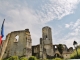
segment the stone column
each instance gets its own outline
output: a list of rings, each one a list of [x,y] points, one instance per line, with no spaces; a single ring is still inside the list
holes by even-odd
[[[40,59],[42,60],[43,58],[43,41],[41,37],[40,39]]]

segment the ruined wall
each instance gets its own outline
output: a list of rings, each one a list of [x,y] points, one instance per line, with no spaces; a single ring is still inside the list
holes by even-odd
[[[18,56],[24,56],[28,57],[32,55],[32,48],[31,50],[32,43],[31,36],[29,30],[30,29],[26,29],[26,30],[19,31],[15,31],[10,33],[10,38],[9,38],[7,46],[3,57],[4,58],[17,55]],[[15,38],[18,34],[19,38],[16,42],[16,38]]]
[[[2,60],[4,54],[8,43],[9,37],[10,39],[10,34],[9,34],[5,37],[7,38],[3,41],[1,47],[2,45],[1,49],[0,58],[0,60]]]
[[[17,55],[18,56],[24,56],[28,57],[32,56],[36,56],[37,58],[44,59],[49,58],[47,59],[51,58],[49,59],[53,58],[57,53],[60,57],[61,56],[58,50],[56,50],[58,49],[54,47],[59,45],[53,45],[52,42],[52,35],[51,28],[47,26],[45,27],[43,27],[42,30],[42,38],[40,38],[40,44],[33,46],[32,45],[32,41],[29,29],[22,30],[20,31],[16,31],[9,33],[6,37],[5,41],[3,41],[3,43],[0,47],[0,58],[4,57],[2,58],[4,58]],[[65,58],[69,58],[70,56],[70,54],[72,50],[72,48],[69,49],[69,53],[67,50],[66,44],[65,46],[64,44],[64,49],[63,54],[64,52],[63,57]],[[19,38],[17,41],[15,37],[18,35],[19,37]]]
[[[26,47],[26,51],[27,49],[26,53],[26,57],[28,57],[28,59],[31,55],[32,57],[32,41],[31,36],[29,30],[30,29],[26,29],[26,44],[27,42]],[[25,52],[24,53],[25,55]]]
[[[37,56],[35,57],[40,58],[39,52],[40,54],[40,45],[34,45],[36,46],[32,46],[32,56]]]
[[[62,43],[63,47],[63,52],[67,52],[68,50],[67,46],[63,44]],[[55,52],[57,48],[58,51],[58,44],[56,45],[57,44],[53,45],[53,48],[54,52]]]
[[[71,53],[69,52],[63,54],[64,59],[69,59],[71,57]]]
[[[1,56],[2,50],[4,45],[3,44],[7,41],[3,40],[2,39],[2,44],[0,46],[0,58]]]
[[[5,42],[5,40],[2,40],[2,44],[0,46],[0,56],[2,51],[3,45]]]

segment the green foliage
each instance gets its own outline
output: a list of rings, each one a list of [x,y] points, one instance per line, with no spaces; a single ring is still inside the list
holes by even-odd
[[[20,60],[29,60],[25,57],[21,57]]]
[[[13,56],[7,59],[5,60],[19,60],[18,56]]]
[[[37,60],[37,58],[33,56],[31,56],[31,58],[30,56],[28,60]]]
[[[78,50],[77,48],[78,53],[78,57],[77,55],[76,49],[71,55],[71,59],[80,59],[80,47]]]
[[[63,60],[60,58],[54,58],[56,59],[52,59],[55,60]]]
[[[61,44],[59,44],[57,48],[58,48],[58,50],[60,53],[61,55],[63,52],[63,45]]]

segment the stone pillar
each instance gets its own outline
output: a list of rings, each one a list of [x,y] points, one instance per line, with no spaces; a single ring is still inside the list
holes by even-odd
[[[26,44],[27,42],[26,47],[26,56],[28,59],[31,55],[32,57],[32,41],[31,36],[29,30],[29,29],[24,30],[26,31]]]
[[[40,40],[40,59],[43,59],[43,41],[41,37]]]

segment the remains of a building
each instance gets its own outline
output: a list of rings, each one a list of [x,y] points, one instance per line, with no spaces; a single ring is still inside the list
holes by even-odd
[[[0,45],[0,58],[3,59],[11,56],[15,56],[15,55],[20,57],[24,56],[28,58],[31,56],[36,56],[38,58],[43,59],[47,59],[45,58],[50,59],[57,57],[60,57],[61,55],[58,50],[57,47],[59,45],[53,45],[52,40],[52,35],[51,28],[47,26],[45,27],[43,27],[42,30],[42,38],[40,38],[40,44],[33,46],[32,45],[32,41],[29,29],[27,29],[20,31],[15,31],[10,33],[6,36],[6,40],[3,40],[2,45]],[[69,48],[69,50],[66,45],[63,44],[64,47],[63,54],[62,54],[64,58],[70,58],[70,54],[73,52],[73,48]],[[19,39],[16,39],[15,37],[18,36],[17,38]]]

